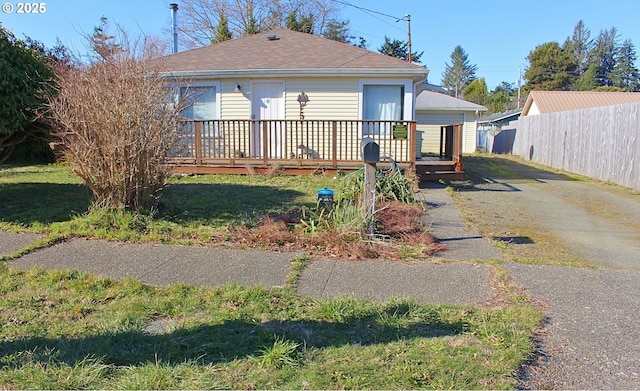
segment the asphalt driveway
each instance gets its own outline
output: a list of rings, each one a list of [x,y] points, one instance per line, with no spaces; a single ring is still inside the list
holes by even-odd
[[[573,177],[536,168],[512,158],[484,157],[471,157],[464,160],[471,181],[457,184],[458,194],[456,198],[471,224],[487,237],[492,237],[509,257],[543,265],[505,264],[512,278],[543,306],[547,319],[540,336],[539,354],[531,365],[523,369],[521,388],[529,389],[640,389],[640,249],[640,192],[598,182],[577,180]],[[583,268],[549,265],[557,262],[589,265]]]

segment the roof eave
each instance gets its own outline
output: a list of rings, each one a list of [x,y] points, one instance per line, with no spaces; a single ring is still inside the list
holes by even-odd
[[[262,78],[283,77],[323,77],[327,76],[340,77],[382,77],[409,78],[417,82],[426,80],[428,70],[423,71],[419,69],[381,68],[301,68],[299,69],[263,69],[217,70],[181,71],[172,71],[163,73],[164,76],[170,78],[184,78],[195,79],[216,78],[220,79],[235,78],[249,78],[258,77]]]

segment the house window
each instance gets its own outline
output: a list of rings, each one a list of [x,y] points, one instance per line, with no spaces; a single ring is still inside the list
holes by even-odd
[[[217,109],[216,86],[194,86],[196,87],[182,88],[180,93],[187,97],[189,106],[182,112],[185,118],[196,120],[214,120],[218,118]]]
[[[402,120],[404,111],[404,85],[363,85],[363,111],[362,116],[363,120],[383,120],[387,121],[392,120]],[[363,135],[376,135],[389,136],[391,127],[390,124],[369,123],[364,126]]]

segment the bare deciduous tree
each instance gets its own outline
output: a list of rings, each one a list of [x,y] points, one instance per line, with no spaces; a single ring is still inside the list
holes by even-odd
[[[121,41],[119,50],[105,59],[84,67],[60,68],[57,73],[59,89],[56,94],[49,95],[48,112],[56,134],[64,143],[67,149],[67,159],[72,169],[92,191],[95,197],[94,206],[114,210],[120,209],[145,210],[153,208],[169,174],[169,168],[161,163],[175,140],[175,125],[183,106],[179,103],[172,104],[169,84],[160,73],[161,61],[157,58],[162,49],[149,45],[129,45]]]
[[[216,41],[216,30],[222,14],[228,21],[228,25],[233,37],[238,37],[264,31],[285,27],[288,16],[294,11],[299,15],[312,15],[314,21],[313,34],[322,34],[325,30],[329,21],[336,21],[337,9],[332,1],[326,0],[184,0],[181,5],[181,19],[180,31],[186,38],[185,46],[196,47],[208,45]]]

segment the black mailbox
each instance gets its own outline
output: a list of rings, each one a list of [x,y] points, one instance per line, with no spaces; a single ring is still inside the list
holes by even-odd
[[[378,163],[380,160],[380,149],[378,144],[371,138],[366,137],[361,140],[361,155],[364,163]]]

